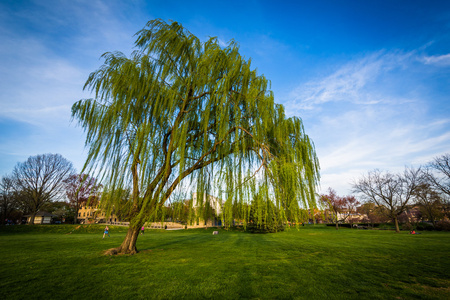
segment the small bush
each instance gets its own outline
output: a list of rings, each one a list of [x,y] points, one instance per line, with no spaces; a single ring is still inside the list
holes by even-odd
[[[334,223],[326,223],[326,226],[329,227],[336,227],[336,224]],[[338,223],[339,227],[351,227],[349,226],[345,226],[350,224],[343,224],[339,223],[339,225]]]
[[[283,231],[285,227],[280,216],[280,210],[270,201],[264,200],[266,199],[261,199],[261,195],[257,194],[252,202],[250,209],[249,216],[246,227],[246,231],[252,233],[271,233]]]
[[[269,224],[271,225],[264,224],[258,225],[255,223],[248,223],[246,227],[246,231],[252,233],[272,233],[284,231],[285,227],[285,226],[281,224],[275,225],[277,224]]]
[[[352,224],[348,223],[343,223],[345,224],[339,224],[339,227],[346,228],[352,228]]]
[[[450,221],[448,221],[442,220],[444,221],[439,221],[436,225],[436,227],[435,225],[436,230],[445,231],[450,231]]]
[[[352,226],[353,225],[348,223],[344,223],[342,224],[340,223],[338,224],[339,228],[351,228]],[[335,226],[337,225],[334,223],[327,223],[326,226],[336,227]]]
[[[425,230],[430,231],[434,230],[434,228],[432,224],[426,223],[419,223],[416,228],[416,230],[424,231]]]

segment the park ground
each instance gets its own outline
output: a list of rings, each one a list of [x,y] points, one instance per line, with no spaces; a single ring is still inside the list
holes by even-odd
[[[0,293],[3,299],[230,299],[450,299],[450,232],[424,232],[418,235],[411,235],[406,232],[397,233],[387,230],[335,229],[323,226],[307,226],[274,234],[252,234],[236,231],[219,229],[219,235],[211,235],[214,228],[176,231],[148,230],[139,237],[137,246],[141,253],[130,256],[105,256],[102,252],[120,244],[126,233],[126,227],[111,227],[110,237],[102,239],[102,227],[97,225],[76,226],[66,225],[50,225],[46,226],[5,226],[0,229]]]

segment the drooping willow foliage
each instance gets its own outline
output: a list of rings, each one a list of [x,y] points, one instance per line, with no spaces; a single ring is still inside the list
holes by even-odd
[[[72,115],[87,132],[86,144],[89,150],[85,168],[97,172],[109,191],[128,189],[132,190],[131,227],[138,228],[159,208],[166,204],[168,199],[182,182],[187,182],[199,196],[213,191],[224,200],[223,214],[225,223],[230,225],[233,219],[247,220],[252,201],[271,202],[280,210],[279,218],[295,220],[301,214],[299,209],[315,205],[314,197],[319,167],[313,144],[304,131],[301,120],[297,118],[286,118],[283,106],[275,104],[268,80],[251,68],[251,62],[240,55],[238,45],[233,41],[226,47],[221,47],[216,38],[209,38],[206,42],[202,42],[178,23],[153,20],[137,33],[136,50],[129,58],[119,52],[103,54],[104,64],[89,76],[84,88],[93,92],[94,98],[77,101],[72,108]]]

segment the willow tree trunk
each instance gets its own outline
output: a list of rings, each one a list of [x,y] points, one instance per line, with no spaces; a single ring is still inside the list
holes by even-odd
[[[138,236],[140,231],[140,227],[134,227],[130,226],[128,229],[127,235],[122,243],[119,247],[108,250],[106,253],[107,254],[113,255],[118,254],[136,254],[138,251],[136,247],[136,244]]]

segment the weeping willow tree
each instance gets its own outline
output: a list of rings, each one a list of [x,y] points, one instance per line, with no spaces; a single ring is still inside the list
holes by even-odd
[[[224,221],[230,223],[233,218],[245,219],[248,214],[245,209],[257,193],[260,203],[272,203],[283,212],[279,218],[296,218],[301,207],[315,205],[315,188],[318,181],[318,162],[312,142],[305,133],[299,118],[286,118],[282,105],[274,103],[268,80],[251,68],[251,62],[240,55],[238,45],[233,41],[222,48],[215,37],[202,42],[178,23],[152,20],[136,35],[135,50],[129,58],[119,52],[103,54],[104,64],[90,75],[84,87],[96,96],[74,103],[71,114],[85,130],[88,152],[85,168],[91,172],[97,171],[108,192],[101,200],[112,208],[119,197],[114,196],[114,190],[131,190],[129,211],[130,223],[127,235],[121,245],[111,252],[118,253],[137,253],[136,244],[140,227],[163,206],[181,183],[186,182],[195,187],[201,199],[203,193],[215,189],[226,199],[223,209]]]

